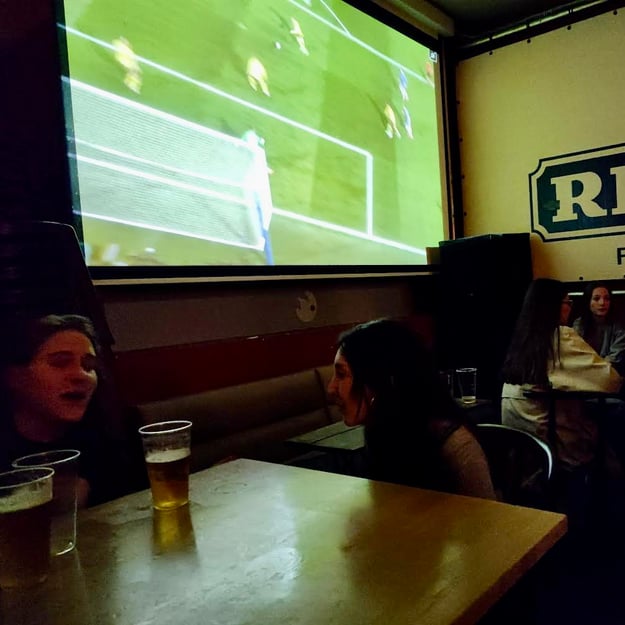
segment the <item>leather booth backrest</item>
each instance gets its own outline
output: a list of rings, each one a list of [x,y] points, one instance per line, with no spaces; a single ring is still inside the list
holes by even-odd
[[[337,419],[336,408],[328,405],[325,389],[327,385],[328,366],[287,375],[159,401],[137,405],[140,423],[149,423],[179,419],[187,419],[193,422],[192,437],[192,470],[198,470],[231,456],[240,456],[279,461],[284,459],[291,449],[285,442],[290,437],[327,425]]]

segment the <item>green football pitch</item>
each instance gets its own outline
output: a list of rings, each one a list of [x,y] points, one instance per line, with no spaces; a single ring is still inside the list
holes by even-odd
[[[66,0],[65,19],[71,78],[140,104],[237,139],[252,129],[264,139],[274,211],[269,231],[276,265],[395,264],[424,264],[424,248],[444,239],[434,87],[425,74],[428,50],[338,0],[177,0]],[[106,213],[106,193],[99,207],[82,205],[85,238],[92,250],[91,264],[108,264],[107,250],[114,244],[117,261],[130,264],[265,264],[266,256],[259,250],[198,238],[193,231],[175,233],[102,219],[97,212]],[[125,70],[116,59],[110,43],[122,35],[130,42],[141,67],[141,93],[132,92],[124,82]],[[249,86],[245,67],[252,56],[261,60],[267,71],[269,97]],[[389,103],[394,110],[402,137],[388,138],[384,108]],[[409,101],[403,101],[399,90],[399,64],[407,70]],[[292,32],[294,17],[300,24],[308,54],[303,52]],[[402,123],[402,106],[411,113],[413,139],[409,138]],[[185,154],[185,143],[173,140],[167,158]],[[183,206],[167,206],[173,220]]]

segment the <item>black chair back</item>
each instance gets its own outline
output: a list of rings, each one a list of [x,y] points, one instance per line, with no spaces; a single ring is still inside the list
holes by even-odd
[[[503,502],[537,508],[549,508],[549,484],[553,468],[552,454],[548,446],[542,441],[529,433],[503,425],[483,423],[475,426],[476,436],[488,460],[492,481],[499,498]]]
[[[0,222],[0,322],[7,322],[24,317],[36,317],[48,314],[79,314],[89,317],[93,322],[103,348],[109,348],[114,341],[81,251],[79,243],[73,228],[66,224],[41,221]]]

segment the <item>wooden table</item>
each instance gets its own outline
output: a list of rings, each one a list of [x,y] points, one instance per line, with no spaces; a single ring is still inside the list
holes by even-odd
[[[192,507],[157,518],[150,507],[149,492],[138,493],[80,513],[78,551],[55,558],[49,580],[38,587],[24,592],[0,593],[2,623],[29,625],[173,625],[333,624],[344,625],[421,625],[474,623],[567,531],[564,515],[286,466],[239,459],[192,475]]]
[[[289,443],[302,446],[307,449],[329,451],[333,450],[354,451],[364,448],[364,426],[349,427],[340,421],[294,437],[288,440]]]

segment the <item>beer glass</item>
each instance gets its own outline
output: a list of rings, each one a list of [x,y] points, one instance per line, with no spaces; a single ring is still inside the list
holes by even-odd
[[[78,474],[78,459],[81,451],[75,450],[55,450],[26,456],[17,459],[11,464],[15,468],[49,467],[54,469],[53,486],[52,520],[51,539],[51,555],[58,555],[69,552],[75,547],[76,541],[77,484]]]
[[[475,404],[477,400],[476,390],[477,374],[477,369],[474,367],[469,367],[467,368],[462,368],[456,369],[456,371],[461,398],[461,402],[464,404]]]
[[[33,468],[16,470],[0,474],[0,588],[5,589],[33,586],[47,578],[50,562],[51,503],[53,494],[53,480],[54,470],[50,468]]]
[[[192,422],[183,420],[176,420],[151,424],[138,428],[142,438],[146,464],[152,495],[153,507],[158,510],[169,510],[188,504],[189,497],[190,439]]]
[[[154,553],[159,554],[170,552],[181,551],[193,547],[195,543],[193,528],[190,513],[189,505],[185,505],[174,509],[164,510],[155,509],[153,516],[153,531],[152,535]]]

